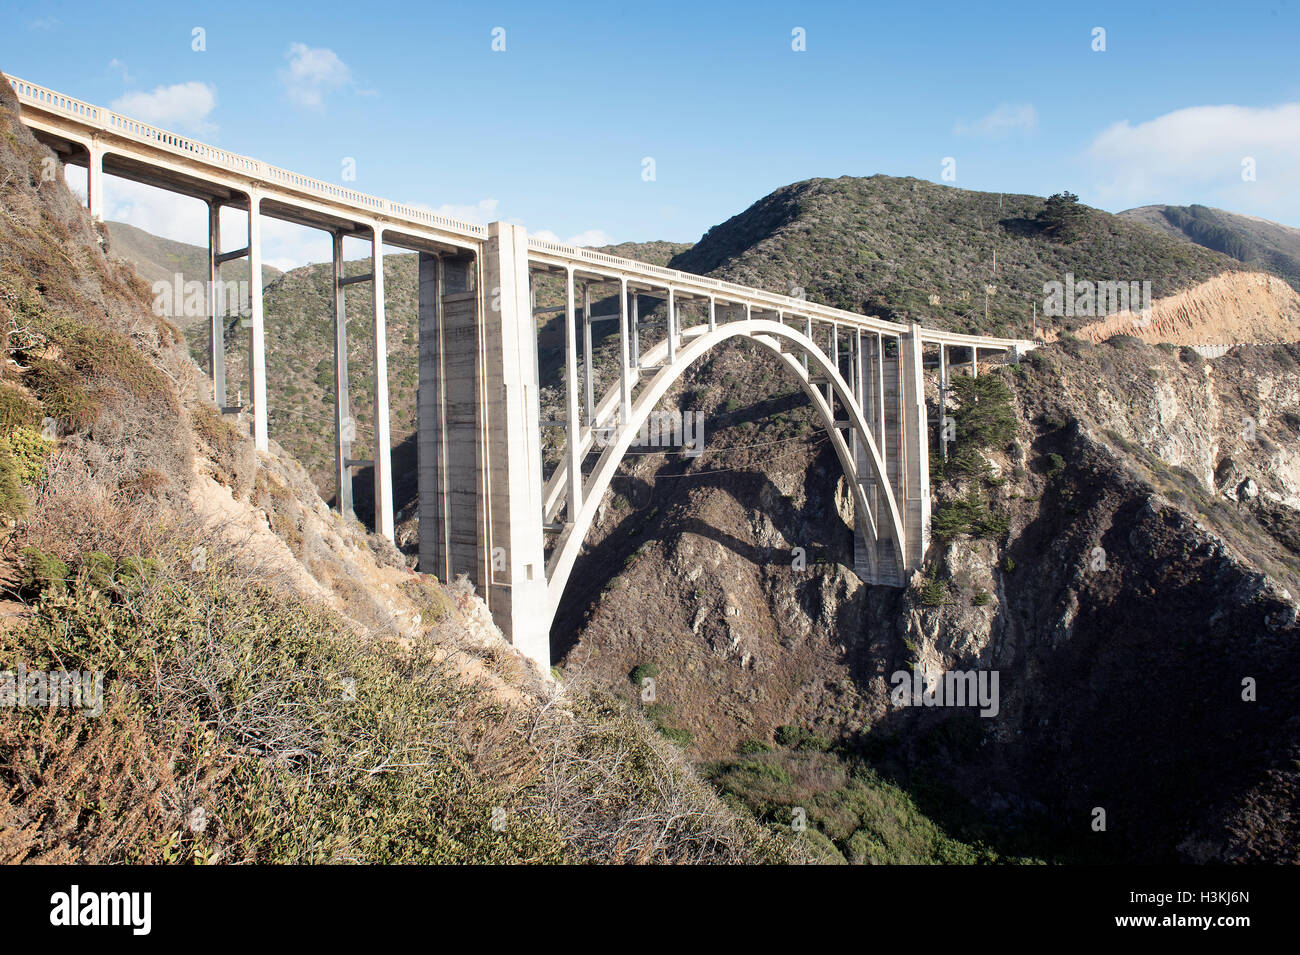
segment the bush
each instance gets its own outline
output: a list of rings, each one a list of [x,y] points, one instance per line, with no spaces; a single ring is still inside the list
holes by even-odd
[[[657,665],[653,663],[640,664],[632,669],[629,674],[629,678],[630,682],[639,687],[643,685],[643,681],[648,678],[651,679],[657,678],[659,674],[659,669]]]
[[[66,588],[69,571],[68,565],[54,554],[46,552],[35,546],[27,546],[22,549],[20,562],[22,591],[27,595],[38,596],[47,591],[57,593],[63,592]]]

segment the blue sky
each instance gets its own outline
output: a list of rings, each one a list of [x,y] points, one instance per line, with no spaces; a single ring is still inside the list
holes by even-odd
[[[322,180],[342,181],[346,159],[355,160],[355,188],[481,221],[504,219],[572,241],[691,240],[781,185],[806,178],[883,173],[940,181],[946,157],[961,188],[1044,194],[1070,188],[1086,202],[1114,211],[1140,204],[1201,202],[1300,226],[1300,10],[1296,2],[1196,3],[735,3],[334,3],[322,0],[293,11],[268,4],[81,3],[10,6],[0,38],[0,70]],[[109,214],[190,242],[204,236],[202,206],[110,181]],[[269,258],[282,266],[328,256],[325,239],[288,226],[268,229]],[[505,29],[505,51],[491,49],[496,27]],[[1096,27],[1105,29],[1105,51],[1093,50]],[[804,30],[806,50],[792,49],[795,28]],[[202,28],[206,49],[194,51],[193,29]],[[654,180],[643,178],[644,159],[654,159]],[[1256,178],[1242,179],[1249,158]]]

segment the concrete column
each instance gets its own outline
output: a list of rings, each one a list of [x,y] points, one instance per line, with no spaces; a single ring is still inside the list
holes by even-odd
[[[209,367],[213,385],[214,402],[220,410],[226,406],[226,390],[224,344],[224,312],[225,298],[220,276],[220,215],[221,203],[211,199],[208,203],[209,218],[208,227],[208,304],[210,327]]]
[[[620,427],[626,427],[630,420],[631,396],[631,361],[629,327],[629,292],[626,278],[620,281],[619,305],[620,311],[620,404],[619,421]]]
[[[813,338],[813,323],[811,317],[807,317],[805,323],[805,336],[811,341]],[[803,370],[807,373],[809,366],[807,353],[805,352],[802,357]]]
[[[884,354],[883,341],[883,334],[877,331],[875,352],[876,368],[875,380],[876,390],[875,403],[878,433],[877,437],[879,452],[884,458],[886,443],[885,416]]]
[[[577,352],[573,268],[566,268],[565,329],[565,416],[567,432],[566,451],[568,464],[567,477],[567,506],[566,523],[573,523],[582,504],[582,460],[578,397]]]
[[[590,307],[590,288],[588,282],[583,282],[582,287],[583,358],[584,419],[587,427],[593,427],[595,423],[595,415],[592,350],[592,329]]]
[[[971,360],[972,378],[977,377],[978,373],[977,350],[977,346],[971,345]]]
[[[905,537],[904,570],[909,572],[921,566],[929,539],[930,515],[928,428],[924,389],[922,330],[920,324],[912,322],[908,333],[899,336],[899,386],[901,401],[900,435],[902,439],[904,493],[898,503],[902,511]]]
[[[435,574],[443,581],[452,580],[452,523],[447,512],[453,500],[450,479],[454,464],[449,457],[449,363],[467,352],[467,376],[471,383],[476,373],[474,342],[471,336],[461,336],[462,343],[468,338],[470,347],[457,353],[452,347],[445,347],[443,262],[441,256],[420,251],[418,261],[419,382],[417,400],[418,507],[419,565],[422,572]],[[465,470],[466,492],[472,510],[476,495],[476,459],[470,453]],[[467,397],[472,425],[476,395],[471,388]],[[464,446],[473,450],[474,433],[464,435]],[[470,514],[471,546],[476,542],[473,536],[474,519]],[[475,318],[472,307],[469,311],[470,332]]]
[[[374,314],[373,337],[375,391],[373,468],[374,484],[374,531],[392,541],[394,537],[394,515],[391,458],[390,415],[387,364],[385,293],[382,243],[383,229],[377,225],[372,227],[372,283]]]
[[[631,294],[630,304],[631,310],[631,317],[630,324],[631,328],[632,362],[635,368],[640,369],[639,324],[639,294],[634,290]]]
[[[832,321],[830,329],[830,345],[832,364],[838,373],[840,369],[840,362],[838,340],[838,325]],[[829,382],[826,386],[827,403],[834,407],[834,391],[832,386]]]
[[[260,194],[254,189],[249,192],[248,233],[248,258],[250,273],[250,287],[251,309],[249,353],[249,378],[250,396],[253,406],[253,435],[255,450],[268,451],[268,411],[267,404],[262,276],[262,254],[260,232]]]
[[[714,297],[710,295],[709,300],[709,304],[708,323],[710,331],[714,331],[717,327],[716,310],[716,301]]]
[[[355,436],[355,423],[351,417],[345,299],[343,245],[343,234],[336,231],[331,234],[332,243],[333,308],[335,333],[334,354],[336,501],[339,512],[345,516],[351,515],[353,508],[351,470],[349,464],[352,441]]]
[[[677,345],[676,324],[676,306],[674,293],[671,287],[667,288],[666,311],[667,346],[668,364],[675,363]]]
[[[945,424],[949,384],[946,349],[946,345],[939,343],[939,414],[940,422],[939,441],[942,460],[946,462],[948,458],[947,440],[945,438]]]
[[[93,137],[88,147],[87,200],[88,211],[93,220],[101,221],[104,213],[103,196],[103,180],[102,161],[104,149]]]
[[[524,228],[495,221],[489,225],[483,252],[483,283],[487,290],[499,290],[499,308],[482,308],[483,401],[487,419],[485,423],[489,551],[492,558],[488,602],[497,623],[520,651],[544,671],[550,666],[549,636],[550,620],[546,582],[541,490],[542,462],[539,428],[536,327],[529,303],[528,244]],[[569,295],[568,334],[572,336],[572,299]]]

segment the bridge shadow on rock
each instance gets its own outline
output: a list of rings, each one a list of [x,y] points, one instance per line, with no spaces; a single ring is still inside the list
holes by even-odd
[[[413,433],[391,448],[391,462],[395,521],[399,524],[417,516],[414,507],[418,499],[418,451],[417,434]],[[353,509],[356,516],[367,528],[374,529],[374,466],[354,469],[352,481]],[[404,542],[399,534],[398,547],[404,554],[413,555],[418,547],[418,535],[411,533],[409,540]],[[330,507],[337,507],[337,495],[331,495]]]
[[[551,627],[551,659],[560,660],[576,646],[590,608],[612,579],[618,578],[640,548],[653,541],[669,543],[689,534],[713,541],[758,569],[767,567],[771,573],[792,573],[792,546],[804,547],[810,572],[802,575],[809,581],[816,579],[818,563],[853,565],[853,531],[828,500],[810,500],[801,508],[795,507],[759,468],[693,474],[684,461],[670,461],[657,471],[653,482],[620,474],[610,487],[629,501],[633,509],[601,534],[578,558]],[[760,509],[770,521],[780,545],[762,546],[687,512],[691,493],[702,490],[722,491],[744,510]],[[810,461],[810,469],[838,475],[840,463],[829,447],[822,447]],[[800,601],[815,617],[817,608],[807,608],[813,588],[801,587]],[[862,670],[855,665],[855,679]]]

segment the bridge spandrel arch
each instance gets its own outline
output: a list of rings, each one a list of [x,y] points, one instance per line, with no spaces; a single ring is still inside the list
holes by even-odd
[[[644,423],[687,369],[710,351],[734,338],[748,338],[771,351],[791,372],[827,428],[831,443],[852,486],[855,509],[863,516],[873,537],[879,534],[881,522],[895,546],[895,558],[902,567],[905,523],[888,478],[885,463],[871,429],[844,378],[818,345],[801,332],[771,320],[751,319],[724,324],[711,331],[705,327],[693,337],[684,336],[673,364],[658,371],[633,402],[630,420],[619,427],[616,439],[604,449],[585,484],[581,506],[555,546],[547,568],[548,623],[553,620],[573,568],[602,499],[621,462]],[[834,410],[812,377],[825,377],[848,415],[850,429],[856,433],[865,451],[871,479],[880,490],[883,506],[879,515],[871,511],[852,451],[834,420]],[[782,341],[796,347],[797,353],[782,351]],[[805,374],[801,357],[807,356],[809,369]]]

